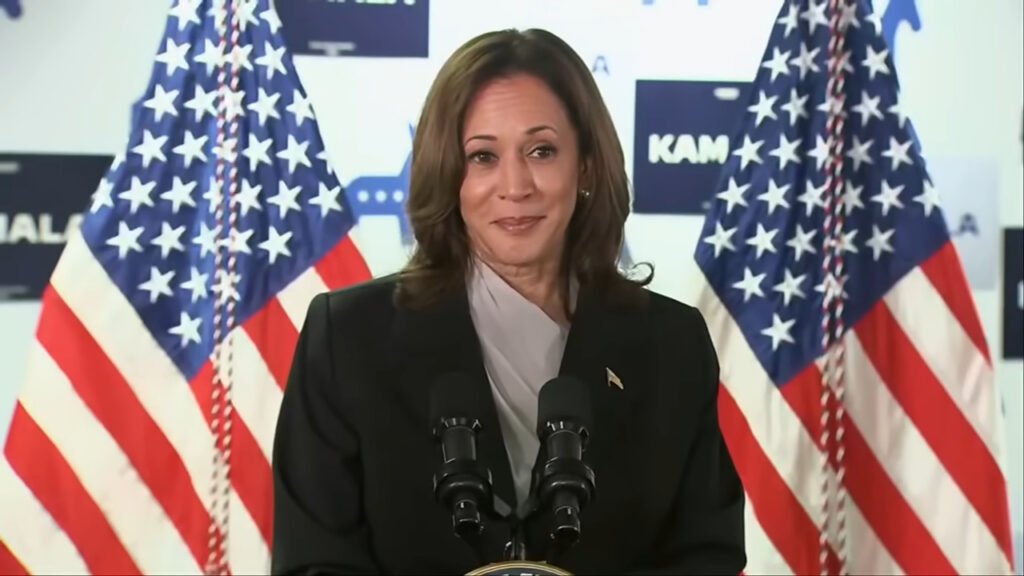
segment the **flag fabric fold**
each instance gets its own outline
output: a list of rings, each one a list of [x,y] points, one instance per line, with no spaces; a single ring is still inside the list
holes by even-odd
[[[133,108],[130,136],[95,192],[79,231],[71,234],[43,297],[41,313],[0,468],[0,573],[267,573],[272,535],[272,484],[270,461],[278,407],[308,302],[314,294],[371,278],[355,240],[355,219],[327,157],[312,104],[301,84],[280,30],[281,24],[270,0],[176,0],[171,7],[147,88]]]
[[[988,348],[960,262],[945,223],[940,202],[899,97],[899,86],[877,13],[866,0],[786,0],[780,10],[754,84],[694,255],[703,276],[698,305],[708,322],[722,364],[720,410],[723,431],[748,495],[748,574],[874,573],[1011,573],[1013,564],[999,405]]]

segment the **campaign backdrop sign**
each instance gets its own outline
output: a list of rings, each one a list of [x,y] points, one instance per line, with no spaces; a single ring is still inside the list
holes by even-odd
[[[721,168],[729,156],[730,138],[744,116],[750,83],[729,82],[639,80],[636,84],[634,142],[634,211],[638,213],[665,214],[703,214],[714,194]]]
[[[998,173],[999,168],[996,161],[979,157],[933,156],[928,155],[926,167],[940,198],[940,202],[950,235],[960,255],[971,288],[981,290],[996,290],[999,262],[1000,225],[998,207],[999,182]],[[912,203],[912,198],[908,197],[901,199],[906,206]]]
[[[395,57],[427,57],[429,33],[429,0],[289,0],[276,3],[276,8],[283,25],[281,29],[289,49],[294,54],[306,54],[338,56]]]
[[[0,154],[0,300],[34,300],[40,298],[66,242],[67,233],[79,225],[90,198],[112,161],[112,156],[34,154]]]
[[[1004,259],[1003,290],[1003,357],[1007,359],[1024,359],[1024,228],[1009,228],[1004,231],[1004,245],[1003,249]]]

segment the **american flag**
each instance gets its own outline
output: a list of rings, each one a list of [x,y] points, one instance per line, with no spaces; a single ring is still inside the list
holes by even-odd
[[[782,5],[750,95],[750,101],[694,254],[704,277],[698,303],[706,318],[721,361],[720,423],[748,495],[748,573],[1009,574],[1012,570],[1011,533],[1002,455],[1001,418],[991,359],[975,307],[924,161],[914,143],[879,17],[866,0],[789,0]]]
[[[129,141],[98,187],[78,233],[71,234],[45,293],[27,376],[13,415],[0,472],[0,573],[267,573],[272,532],[272,483],[270,459],[278,408],[308,301],[317,293],[371,278],[354,240],[354,220],[339,181],[329,165],[315,115],[284,44],[280,22],[269,0],[178,0],[172,5],[147,88],[134,107]]]

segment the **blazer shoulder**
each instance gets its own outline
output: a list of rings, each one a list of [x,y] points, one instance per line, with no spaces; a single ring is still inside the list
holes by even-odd
[[[706,323],[703,314],[698,308],[666,295],[649,289],[649,314],[653,321],[659,324],[660,328],[672,331],[681,330],[688,332],[696,331],[701,332],[707,332]]]
[[[310,302],[302,331],[305,344],[311,350],[318,350],[320,354],[326,354],[332,370],[349,373],[386,357],[391,339],[391,327],[394,314],[392,296],[395,283],[391,277],[386,276],[329,291],[318,293]]]
[[[366,315],[372,316],[387,312],[394,308],[392,297],[397,284],[397,273],[373,279],[323,293],[319,296],[330,311],[331,320],[351,320],[355,317]]]
[[[694,362],[694,356],[677,354],[680,349],[692,351],[705,361],[709,377],[717,383],[718,373],[720,368],[718,354],[713,342],[708,324],[700,309],[663,294],[652,291],[649,302],[649,316],[653,333],[658,342],[663,354],[678,361]]]
[[[396,281],[392,276],[384,276],[330,291],[319,293],[310,300],[303,329],[312,339],[345,340],[358,336],[363,341],[388,338],[386,329],[394,315],[394,307],[392,299]]]

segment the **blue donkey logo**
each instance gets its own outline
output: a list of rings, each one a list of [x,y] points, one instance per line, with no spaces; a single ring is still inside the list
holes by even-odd
[[[359,176],[346,186],[346,194],[357,218],[374,215],[396,216],[399,220],[403,244],[408,246],[415,242],[404,209],[408,191],[411,162],[411,151],[399,174],[373,175]],[[410,137],[414,136],[415,126],[409,125]]]
[[[6,12],[9,17],[13,19],[16,19],[20,17],[22,13],[21,0],[0,0],[0,11]]]
[[[896,44],[897,32],[903,22],[907,23],[914,32],[920,31],[922,24],[917,5],[917,0],[890,0],[882,17],[882,35],[890,51],[890,62],[895,64]],[[920,143],[912,124],[907,123],[908,129],[913,140],[915,149],[919,154],[921,150]]]
[[[882,17],[882,33],[891,54],[895,55],[896,47],[896,32],[902,23],[906,22],[914,32],[920,31],[922,25],[916,0],[890,0],[885,12]]]

